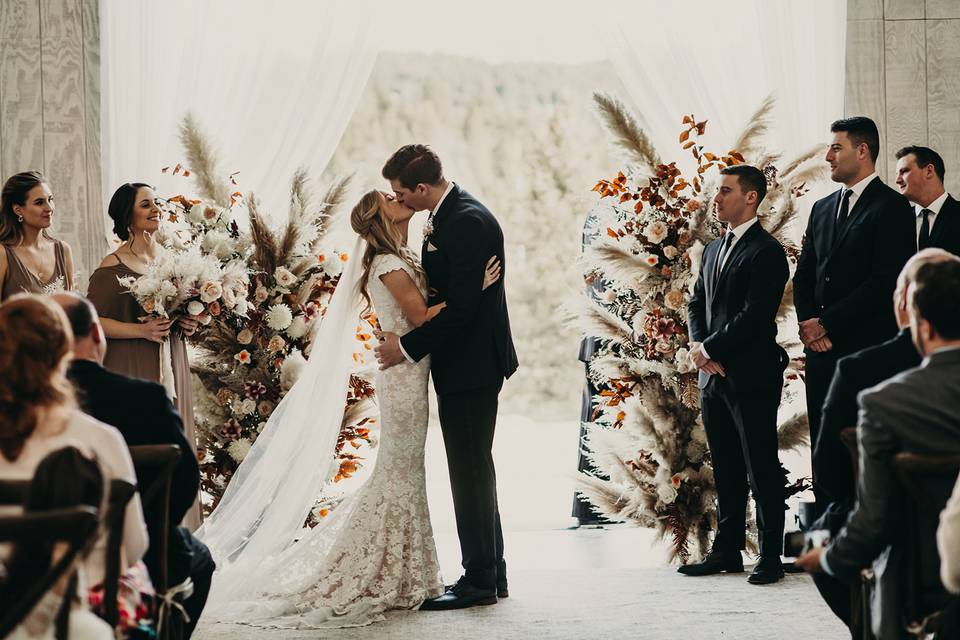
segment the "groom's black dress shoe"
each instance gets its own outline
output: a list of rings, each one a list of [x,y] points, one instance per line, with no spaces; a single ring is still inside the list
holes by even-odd
[[[509,597],[509,592],[508,588],[507,583],[499,583],[497,586],[497,595],[498,599],[503,599]],[[452,592],[457,585],[456,583],[451,585],[445,585],[445,592]]]
[[[768,558],[761,556],[761,557],[754,569],[748,578],[748,582],[752,584],[772,584],[784,578],[784,570],[779,557],[772,557]]]
[[[497,589],[480,589],[468,584],[461,580],[449,590],[439,597],[424,601],[419,610],[428,611],[436,611],[460,609],[464,608],[497,604]]]
[[[678,572],[685,575],[694,576],[702,576],[711,575],[723,572],[732,573],[736,573],[743,572],[743,565],[742,556],[739,551],[712,551],[702,562],[679,567]]]

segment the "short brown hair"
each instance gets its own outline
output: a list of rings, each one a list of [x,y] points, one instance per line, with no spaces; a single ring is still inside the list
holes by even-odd
[[[387,161],[382,170],[382,176],[389,181],[397,180],[404,188],[414,190],[418,184],[437,185],[443,180],[443,171],[440,159],[427,145],[419,144],[410,144],[402,147],[393,154]]]

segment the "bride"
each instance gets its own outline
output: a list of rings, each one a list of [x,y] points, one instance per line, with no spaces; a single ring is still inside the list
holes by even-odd
[[[403,334],[433,318],[445,305],[426,305],[426,276],[414,253],[406,245],[408,224],[414,210],[396,201],[393,194],[373,190],[366,194],[352,210],[350,224],[359,237],[356,249],[343,274],[310,350],[321,357],[309,360],[302,375],[271,416],[260,437],[235,474],[219,505],[198,532],[219,563],[206,613],[211,619],[280,628],[327,628],[360,626],[381,620],[386,609],[413,608],[444,593],[428,509],[425,483],[424,450],[428,419],[429,358],[379,371],[375,380],[380,412],[381,437],[376,465],[368,480],[310,531],[301,526],[334,467],[334,454],[355,351],[354,330],[362,311],[373,306],[383,330]],[[491,257],[481,286],[485,289],[500,278],[498,262]]]

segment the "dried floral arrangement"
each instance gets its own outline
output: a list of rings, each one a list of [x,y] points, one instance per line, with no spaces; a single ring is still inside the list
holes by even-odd
[[[617,98],[600,93],[594,95],[597,110],[617,145],[626,153],[629,164],[612,179],[600,179],[593,190],[600,195],[589,215],[599,232],[597,241],[583,254],[586,283],[601,282],[571,305],[572,317],[585,335],[599,338],[602,345],[589,365],[589,375],[601,392],[584,444],[599,475],[582,476],[578,488],[598,512],[613,520],[623,520],[654,529],[671,543],[670,559],[685,563],[702,556],[709,550],[709,534],[716,526],[715,489],[708,447],[699,409],[697,374],[688,357],[687,303],[698,275],[703,248],[722,232],[721,224],[711,215],[710,197],[714,192],[720,168],[745,162],[761,168],[768,180],[768,193],[759,211],[760,224],[783,244],[793,271],[800,250],[788,233],[798,214],[797,201],[807,190],[807,185],[826,176],[823,164],[813,162],[821,150],[818,146],[777,168],[781,156],[764,151],[761,141],[769,125],[773,102],[769,97],[755,113],[730,152],[711,154],[700,141],[708,122],[684,115],[678,143],[696,162],[692,177],[685,176],[675,162],[664,163],[634,116]],[[805,411],[799,411],[779,424],[780,450],[796,449],[809,443]],[[780,342],[793,357],[785,373],[784,404],[794,398],[802,385],[804,360],[796,337]],[[780,324],[792,315],[792,289],[789,282],[777,317]],[[783,470],[788,496],[808,488],[807,478],[789,483]]]
[[[236,174],[220,177],[212,150],[191,117],[184,118],[180,132],[187,163],[163,170],[194,179],[198,196],[175,195],[162,203],[164,221],[156,236],[165,256],[157,261],[156,272],[127,283],[135,295],[155,312],[190,315],[201,321],[200,329],[191,337],[197,435],[203,491],[211,498],[203,507],[208,513],[216,506],[232,476],[249,451],[273,410],[297,379],[310,353],[315,324],[321,320],[349,255],[326,246],[325,235],[346,194],[349,179],[335,180],[318,202],[312,199],[306,172],[298,171],[292,179],[289,211],[282,229],[272,230],[252,193],[244,197],[237,187]],[[334,482],[349,478],[362,465],[363,453],[377,443],[374,388],[363,366],[372,363],[372,338],[377,319],[371,313],[358,321],[356,330],[358,371],[351,377],[342,426],[335,453],[340,463]],[[325,499],[315,507],[307,524],[324,515],[336,501]],[[241,230],[236,217],[247,213],[250,231]]]

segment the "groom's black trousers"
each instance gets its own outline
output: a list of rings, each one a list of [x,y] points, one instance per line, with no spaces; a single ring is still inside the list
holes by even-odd
[[[500,388],[499,384],[491,387],[438,395],[438,409],[447,458],[465,579],[469,584],[482,589],[493,589],[499,584],[506,585],[506,570],[503,558],[503,539],[497,502],[496,479],[492,450]]]

